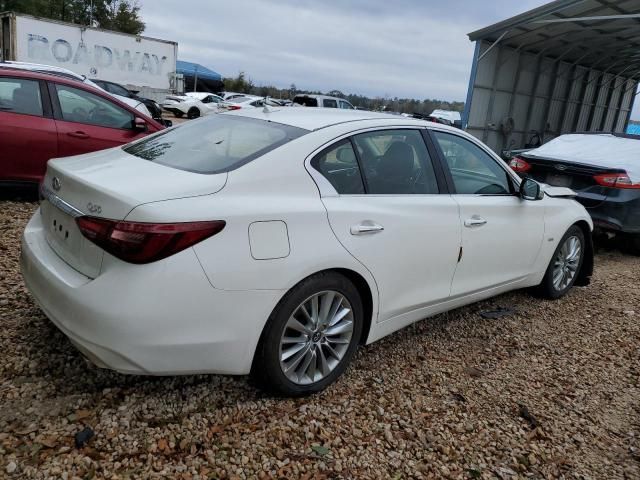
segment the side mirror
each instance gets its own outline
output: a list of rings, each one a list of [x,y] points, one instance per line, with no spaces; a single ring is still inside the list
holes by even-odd
[[[519,192],[520,197],[524,200],[535,201],[544,199],[544,193],[542,189],[540,184],[531,178],[525,177],[522,181],[520,185]]]
[[[136,117],[133,122],[132,129],[141,132],[145,132],[148,130],[148,126],[146,121],[142,118],[138,117]]]

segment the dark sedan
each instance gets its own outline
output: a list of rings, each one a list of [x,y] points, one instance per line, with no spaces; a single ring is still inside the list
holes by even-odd
[[[595,227],[602,232],[611,233],[624,237],[628,246],[633,253],[640,255],[640,137],[620,134],[570,134],[561,136],[536,149],[521,153],[510,160],[509,165],[523,177],[527,176],[546,184],[570,188],[577,193],[577,200],[583,204],[592,217]]]

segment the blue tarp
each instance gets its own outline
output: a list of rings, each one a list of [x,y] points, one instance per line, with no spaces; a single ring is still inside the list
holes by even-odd
[[[195,77],[197,72],[198,79],[216,81],[222,81],[222,76],[218,73],[207,68],[199,64],[195,63],[178,60],[176,63],[176,71],[186,76]]]
[[[627,128],[627,134],[638,135],[640,135],[640,124],[629,124]]]

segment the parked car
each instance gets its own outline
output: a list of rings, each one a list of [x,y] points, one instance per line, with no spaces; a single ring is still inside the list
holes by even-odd
[[[242,108],[262,108],[266,105],[272,107],[280,107],[285,106],[278,100],[267,97],[246,96],[244,97],[237,97],[220,103],[220,109],[228,111],[233,110],[238,110]]]
[[[6,61],[0,63],[0,68],[9,68],[50,74],[77,81],[84,83],[92,87],[97,88],[113,95],[115,98],[137,110],[145,116],[151,116],[150,112],[142,101],[131,98],[107,91],[83,75],[78,74],[62,67],[24,62]]]
[[[138,91],[132,91],[117,83],[99,79],[92,79],[91,81],[106,91],[112,94],[132,99],[143,103],[149,111],[152,118],[162,124],[165,122],[162,118],[162,110],[159,104],[153,100],[145,97],[141,97],[137,95]]]
[[[97,365],[129,373],[166,375],[202,372],[251,375],[268,388],[291,396],[320,391],[342,375],[360,344],[370,343],[423,318],[515,289],[533,287],[552,300],[566,294],[574,284],[587,285],[592,270],[591,219],[570,190],[521,179],[487,147],[461,130],[403,117],[367,112],[293,108],[266,110],[257,108],[213,115],[129,144],[123,148],[50,162],[42,188],[43,202],[25,229],[22,245],[22,272],[26,285],[47,316]]]
[[[577,200],[584,205],[599,230],[624,236],[633,252],[640,255],[640,137],[630,135],[589,133],[587,134],[569,134],[558,137],[538,148],[526,151],[511,159],[509,164],[517,172],[548,184],[570,188],[577,192]]]
[[[224,100],[217,95],[206,92],[189,92],[184,95],[168,95],[162,105],[163,109],[172,113],[179,119],[185,115],[190,119],[194,119],[209,114],[219,112],[220,103]]]
[[[0,164],[0,183],[39,182],[44,175],[47,161],[54,157],[65,157],[107,148],[123,144],[164,128],[152,119],[100,89],[61,76],[11,68],[0,68],[0,143],[1,147]]]
[[[293,104],[309,107],[336,108],[350,110],[354,109],[354,106],[344,99],[324,95],[306,94],[298,94],[293,99]]]
[[[430,115],[430,117],[437,119],[438,123],[442,123],[460,128],[461,128],[461,116],[460,112],[456,111],[445,110],[439,109],[435,109]]]

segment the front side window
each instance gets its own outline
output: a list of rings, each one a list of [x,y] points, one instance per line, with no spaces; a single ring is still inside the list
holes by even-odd
[[[62,119],[66,121],[119,129],[131,129],[134,115],[128,111],[109,101],[86,91],[65,85],[59,84],[55,84],[57,94],[62,115]]]
[[[332,146],[317,156],[312,160],[311,165],[323,175],[328,180],[338,193],[342,195],[357,194],[364,194],[365,191],[356,155],[349,140],[344,140]]]
[[[309,132],[304,129],[262,120],[226,115],[214,115],[197,122],[190,122],[177,128],[168,130],[123,147],[124,151],[132,155],[170,167],[182,170],[205,174],[214,174],[230,171],[243,165]]]
[[[419,130],[387,130],[365,133],[353,136],[354,142],[358,150],[368,194],[435,194],[439,193],[435,172],[425,143]]]
[[[338,108],[338,105],[336,100],[328,99],[324,99],[323,102],[323,106],[326,108]]]
[[[472,142],[459,136],[437,131],[433,133],[448,165],[457,194],[498,195],[513,194],[513,188],[507,172],[502,168],[498,164],[493,158]]]
[[[220,100],[216,97],[212,95],[209,95],[202,100],[202,103],[206,103],[204,104],[211,103],[219,103]]]
[[[39,116],[43,116],[43,110],[39,81],[17,78],[10,78],[2,77],[0,80],[0,112],[7,112]]]
[[[339,108],[342,109],[354,109],[354,107],[348,102],[341,100],[339,103]]]

